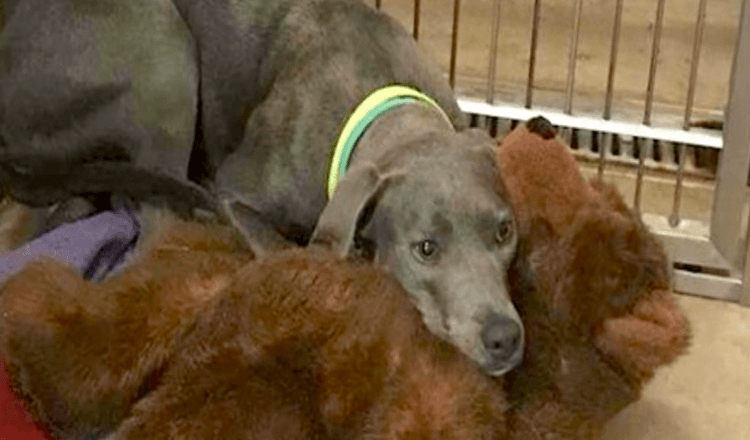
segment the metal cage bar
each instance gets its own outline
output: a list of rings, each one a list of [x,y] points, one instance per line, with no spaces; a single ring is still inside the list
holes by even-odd
[[[646,154],[645,151],[645,139],[634,138],[633,141],[634,147],[639,153],[635,185],[634,199],[634,203],[633,205],[635,210],[640,216],[641,212],[641,201],[645,159]]]
[[[744,0],[732,74],[724,128],[724,150],[720,159],[716,182],[716,194],[712,219],[711,235],[719,248],[729,261],[738,262],[741,254],[741,247],[737,241],[742,234],[739,207],[744,205],[746,198],[746,185],[750,160],[750,99],[750,11],[749,0]]]
[[[514,120],[523,120],[538,116],[543,116],[556,126],[573,128],[591,131],[605,132],[620,135],[662,140],[677,143],[683,143],[717,149],[722,149],[722,136],[713,130],[693,129],[686,131],[681,128],[661,127],[654,127],[626,121],[604,120],[599,115],[583,114],[569,115],[558,109],[542,107],[526,108],[521,105],[498,102],[490,104],[483,100],[467,97],[458,97],[458,101],[464,112]]]
[[[418,40],[419,36],[420,19],[421,11],[421,0],[414,0],[413,28],[413,36],[415,40]]]
[[[690,122],[693,108],[698,69],[705,22],[707,0],[700,0],[696,25],[690,71],[687,96],[683,124],[683,129],[688,130],[690,127]]]
[[[582,6],[583,0],[576,0],[574,14],[571,37],[568,65],[568,71],[566,85],[566,95],[564,111],[568,114],[572,114],[573,97],[575,85],[575,76],[580,32],[582,12]]]
[[[460,10],[460,0],[454,0],[453,16],[451,40],[450,65],[449,66],[449,82],[451,87],[455,89],[455,77],[457,54],[458,27]]]
[[[607,150],[611,147],[611,143],[613,139],[612,134],[606,133],[602,138],[603,141],[599,151],[599,157],[597,167],[597,177],[601,179],[603,178],[606,161],[606,156]]]
[[[678,158],[678,170],[676,176],[675,190],[674,195],[672,211],[669,218],[669,222],[670,226],[675,227],[679,225],[680,221],[680,208],[683,184],[685,164],[686,154],[686,144],[680,144],[678,148],[679,149]]]
[[[611,118],[611,114],[614,86],[614,82],[619,46],[621,27],[623,7],[624,0],[617,0],[616,3],[610,53],[610,60],[607,81],[607,86],[605,96],[605,102],[603,116],[604,120],[609,120]]]
[[[529,67],[527,80],[525,106],[527,109],[531,108],[533,99],[533,92],[534,78],[536,63],[536,56],[538,41],[538,32],[540,19],[541,5],[541,0],[534,0],[531,35],[530,42]]]
[[[724,141],[725,147],[720,159],[716,182],[714,206],[711,225],[711,238],[723,255],[738,268],[742,268],[747,257],[740,238],[743,233],[741,213],[747,199],[747,180],[750,167],[750,0],[744,0],[741,7],[740,22],[730,83],[730,89],[724,128]],[[749,278],[745,275],[743,301],[748,301]]]
[[[495,79],[496,73],[497,51],[500,27],[501,11],[501,0],[494,0],[493,10],[490,55],[489,59],[487,99],[488,103],[493,103],[494,99]]]
[[[649,73],[644,111],[643,124],[650,126],[653,107],[653,103],[657,65],[663,24],[665,4],[665,0],[658,0],[652,45],[652,49],[649,68]]]

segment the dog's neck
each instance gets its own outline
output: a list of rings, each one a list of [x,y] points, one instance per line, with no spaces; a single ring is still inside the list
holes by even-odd
[[[439,109],[430,107],[419,103],[409,103],[393,109],[378,117],[370,126],[360,139],[353,153],[349,163],[350,167],[359,162],[367,162],[382,166],[382,158],[390,156],[396,150],[402,149],[406,145],[419,142],[426,137],[441,133],[449,134],[455,131],[454,127],[448,123]]]
[[[373,91],[357,106],[347,119],[334,147],[331,152],[326,179],[326,192],[329,197],[333,194],[338,184],[338,180],[345,174],[351,163],[355,152],[367,133],[373,130],[373,125],[381,125],[380,132],[384,138],[376,142],[370,141],[368,144],[395,147],[395,144],[405,145],[403,136],[416,132],[423,133],[421,124],[425,122],[430,123],[431,118],[426,121],[410,121],[403,117],[395,119],[385,117],[390,114],[399,113],[397,110],[405,107],[417,112],[419,107],[429,110],[431,115],[440,115],[444,126],[454,127],[452,121],[445,111],[430,97],[409,86],[397,85],[388,85]],[[389,151],[380,148],[378,153],[389,155]],[[383,129],[384,121],[392,120],[391,124]]]

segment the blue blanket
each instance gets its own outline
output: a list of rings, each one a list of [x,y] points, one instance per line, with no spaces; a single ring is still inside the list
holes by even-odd
[[[21,269],[29,262],[46,257],[71,265],[87,280],[100,281],[125,263],[134,246],[139,235],[140,227],[139,217],[128,205],[109,211],[102,212],[58,227],[13,251],[0,255],[0,282]]]

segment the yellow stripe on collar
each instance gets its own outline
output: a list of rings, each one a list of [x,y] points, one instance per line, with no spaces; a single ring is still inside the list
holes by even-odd
[[[367,129],[377,118],[391,109],[410,102],[421,102],[437,109],[451,126],[453,125],[449,117],[433,99],[411,87],[399,85],[390,85],[375,90],[366,97],[349,116],[330,155],[327,173],[326,186],[326,193],[329,199],[333,194],[339,181],[347,169],[351,155],[357,143]]]

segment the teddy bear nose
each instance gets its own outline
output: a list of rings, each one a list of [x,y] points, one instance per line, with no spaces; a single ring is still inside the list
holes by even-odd
[[[481,334],[482,342],[493,363],[503,363],[508,361],[517,356],[518,351],[521,349],[522,333],[521,326],[509,317],[493,313],[486,321]]]

